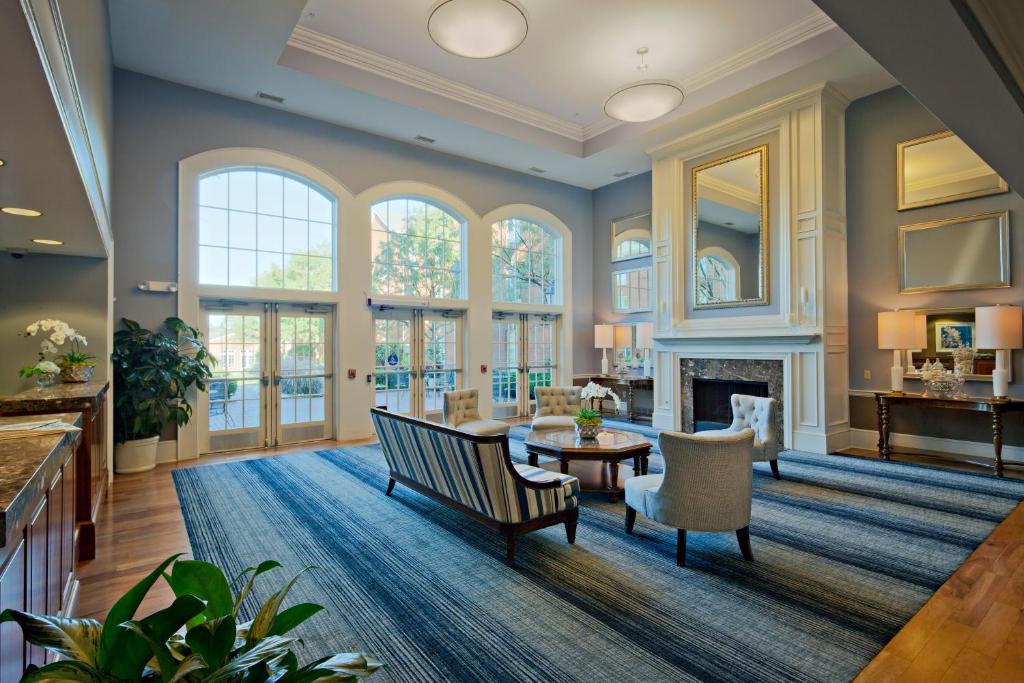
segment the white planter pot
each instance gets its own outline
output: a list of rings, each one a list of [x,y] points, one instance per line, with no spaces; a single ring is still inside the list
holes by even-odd
[[[145,439],[131,440],[115,446],[115,473],[122,474],[141,472],[155,469],[159,436],[154,436]]]

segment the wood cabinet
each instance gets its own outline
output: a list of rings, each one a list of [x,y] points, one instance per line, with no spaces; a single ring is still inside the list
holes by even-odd
[[[78,431],[0,442],[0,511],[3,515],[0,557],[0,610],[9,608],[52,615],[71,616],[76,608],[78,586],[74,562],[77,552],[76,513],[76,455],[82,436]],[[27,664],[41,665],[49,661],[41,648],[27,646],[17,624],[0,624],[0,683],[19,681]],[[80,414],[65,414],[60,416],[65,422],[80,423]],[[20,418],[0,418],[4,422],[16,421]]]

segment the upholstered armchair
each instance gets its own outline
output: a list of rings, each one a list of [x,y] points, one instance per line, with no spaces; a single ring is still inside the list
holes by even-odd
[[[755,435],[752,460],[756,462],[768,462],[774,477],[780,479],[777,457],[779,449],[776,428],[776,417],[777,403],[774,398],[734,394],[731,397],[733,420],[729,428],[722,430],[707,430],[702,434],[714,434],[735,433],[749,428],[753,430]]]
[[[557,429],[574,429],[574,416],[581,408],[581,401],[580,396],[582,389],[576,386],[564,387],[543,387],[537,386],[535,390],[536,408],[532,423],[532,429],[540,430]]]
[[[458,430],[481,436],[491,435],[508,434],[510,425],[501,421],[481,418],[478,408],[478,391],[474,388],[454,391],[443,393],[443,417],[445,425]]]
[[[665,466],[665,474],[634,477],[625,481],[626,514],[625,526],[627,534],[632,534],[637,512],[659,523],[677,528],[677,566],[685,566],[687,531],[735,531],[743,557],[748,560],[753,560],[749,538],[752,498],[752,471],[750,461],[754,438],[754,430],[747,429],[733,433],[711,434],[705,431],[694,434],[663,432],[658,439]]]

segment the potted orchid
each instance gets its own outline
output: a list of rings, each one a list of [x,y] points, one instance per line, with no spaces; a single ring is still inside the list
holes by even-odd
[[[33,366],[27,366],[21,369],[20,374],[24,377],[36,377],[38,382],[45,385],[52,384],[53,380],[58,372],[63,382],[88,382],[92,377],[95,367],[95,358],[82,350],[88,345],[87,339],[64,321],[53,319],[40,319],[27,326],[22,336],[34,337],[41,333],[48,333],[40,343],[39,361]],[[61,347],[67,343],[70,350],[58,356]],[[47,360],[47,356],[56,356],[54,361]]]
[[[595,439],[600,431],[603,420],[601,416],[600,407],[603,400],[609,399],[613,401],[617,412],[621,406],[621,400],[612,390],[596,383],[591,382],[582,389],[580,396],[585,407],[581,408],[574,417],[575,429],[580,439]]]
[[[622,400],[609,388],[594,382],[589,382],[582,390],[580,396],[582,401],[586,401],[589,408],[600,411],[601,403],[605,400],[611,400],[614,402],[616,413],[622,408]]]

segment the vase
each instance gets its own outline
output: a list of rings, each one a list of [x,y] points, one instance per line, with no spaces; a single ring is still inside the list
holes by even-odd
[[[602,421],[598,419],[599,420],[590,420],[583,422],[579,421],[575,421],[575,430],[579,439],[596,439],[601,429]]]
[[[57,383],[58,375],[57,373],[52,374],[36,375],[36,383],[37,387],[42,388],[50,387]]]
[[[115,446],[115,473],[120,474],[136,473],[155,469],[156,463],[159,435],[142,439],[130,440]]]
[[[61,380],[66,383],[84,383],[91,380],[95,367],[94,365],[75,364],[73,365],[62,365],[60,373]]]

